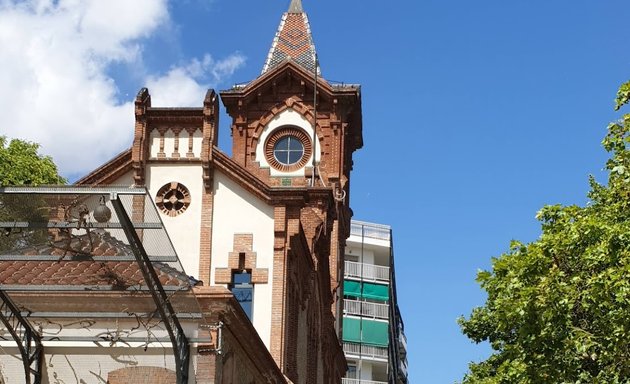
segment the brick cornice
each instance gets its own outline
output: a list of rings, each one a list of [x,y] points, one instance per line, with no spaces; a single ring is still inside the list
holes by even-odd
[[[213,162],[214,166],[247,190],[268,204],[273,205],[303,205],[307,202],[321,201],[321,203],[333,201],[333,192],[331,188],[321,187],[270,187],[250,172],[238,164],[214,146],[213,151]]]
[[[311,87],[314,80],[314,75],[308,72],[302,67],[292,61],[287,61],[272,70],[262,75],[245,86],[221,91],[220,94],[227,108],[227,100],[243,98],[247,103],[253,98],[257,97],[257,91],[261,88],[272,88],[275,86],[274,82],[279,78],[289,76],[296,82],[303,82]],[[320,96],[329,99],[336,97],[358,97],[360,93],[360,86],[354,85],[333,86],[323,78],[318,77],[317,85]]]
[[[201,124],[203,120],[203,108],[173,108],[151,107],[146,108],[146,118],[151,122],[187,123],[196,124]]]

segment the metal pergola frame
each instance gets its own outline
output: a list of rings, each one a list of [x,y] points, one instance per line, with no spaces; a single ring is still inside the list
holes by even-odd
[[[177,384],[188,384],[190,354],[189,343],[164,287],[161,283],[151,261],[166,262],[178,262],[178,257],[160,257],[150,260],[135,229],[163,229],[162,223],[133,223],[127,214],[119,195],[147,196],[147,190],[143,188],[109,187],[91,187],[87,188],[75,187],[0,187],[0,194],[29,194],[84,195],[109,195],[111,203],[120,223],[90,223],[88,228],[108,228],[122,229],[126,236],[133,254],[127,257],[93,257],[86,260],[103,261],[135,261],[143,276],[146,288],[141,289],[149,291],[167,332],[174,351]],[[42,377],[43,347],[42,338],[26,319],[7,294],[6,290],[14,290],[9,286],[0,286],[0,319],[16,342],[22,356],[27,384],[40,384]],[[38,223],[16,222],[0,222],[0,228],[76,228],[76,223],[58,222]],[[59,257],[48,255],[33,257],[14,255],[0,256],[0,261],[29,260],[52,261]],[[55,289],[72,290],[69,286],[55,287]],[[26,286],[18,286],[20,291],[31,290]],[[82,290],[94,288],[81,286]],[[31,382],[31,375],[35,378]],[[89,337],[85,340],[93,340]]]
[[[188,380],[190,353],[189,343],[168,297],[156,273],[137,233],[117,193],[112,193],[110,201],[128,239],[139,267],[159,313],[163,321],[173,346],[176,366],[177,384],[187,384]]]
[[[0,290],[0,321],[4,324],[8,331],[16,342],[21,355],[24,367],[26,384],[40,384],[42,376],[43,348],[41,337],[26,319],[22,315],[18,308],[4,291]]]

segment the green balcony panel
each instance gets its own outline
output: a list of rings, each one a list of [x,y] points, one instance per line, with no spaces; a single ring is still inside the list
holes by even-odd
[[[384,322],[374,321],[364,319],[362,325],[362,342],[369,345],[385,347],[388,345],[388,323]]]
[[[376,284],[370,283],[364,283],[363,288],[363,297],[369,299],[379,300],[384,301],[389,301],[389,286],[385,285]]]
[[[360,282],[359,282],[344,280],[344,295],[352,297],[359,298],[361,297],[361,289]]]
[[[349,318],[343,317],[343,340],[349,342],[360,342],[360,336],[361,328],[360,319]]]
[[[343,341],[357,343],[361,342],[368,345],[384,347],[388,346],[388,323],[363,319],[359,319],[344,317],[343,320]]]

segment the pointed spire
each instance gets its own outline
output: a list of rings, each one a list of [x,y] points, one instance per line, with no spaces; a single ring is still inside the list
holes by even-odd
[[[301,0],[292,0],[289,7],[288,13],[303,13],[302,3]]]
[[[311,33],[307,16],[303,9],[301,0],[292,0],[288,10],[283,16],[262,71],[262,75],[286,60],[291,60],[306,69],[307,71],[320,73],[316,58],[316,52]]]

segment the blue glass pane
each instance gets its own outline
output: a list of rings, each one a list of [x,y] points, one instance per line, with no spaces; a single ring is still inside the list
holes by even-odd
[[[290,136],[285,136],[277,141],[274,147],[275,150],[285,150],[289,149],[289,142]]]
[[[233,287],[232,292],[237,301],[238,301],[250,320],[252,319],[252,310],[253,288],[243,288]]]
[[[289,146],[288,147],[290,150],[302,152],[303,150],[303,146],[301,142],[296,138],[289,136],[289,143],[288,141]]]
[[[288,164],[288,153],[287,151],[275,150],[274,152],[274,156],[279,163],[284,164]]]
[[[252,310],[253,288],[251,284],[251,273],[245,271],[243,272],[239,272],[233,273],[232,280],[232,284],[230,284],[230,289],[236,299],[241,305],[250,320],[252,319]]]
[[[298,162],[302,157],[302,152],[290,151],[292,152],[289,152],[288,160],[288,164],[293,164]]]
[[[282,164],[286,165],[290,165],[298,162],[302,157],[304,152],[304,148],[302,142],[294,136],[285,136],[280,139],[275,143],[274,148],[274,156],[277,161]]]
[[[251,283],[251,274],[246,272],[244,273],[234,273],[233,276],[233,283],[234,285],[246,283]]]

